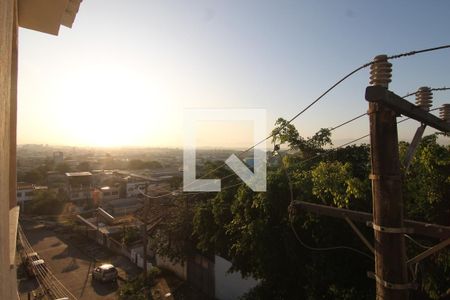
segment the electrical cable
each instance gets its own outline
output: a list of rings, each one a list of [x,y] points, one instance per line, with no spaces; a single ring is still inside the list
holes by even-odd
[[[359,137],[339,146],[329,150],[328,152],[321,153],[317,155],[301,161],[301,163],[307,162],[319,157],[330,153],[330,151],[337,150],[352,144],[358,141],[370,136],[370,134],[366,134],[366,135]],[[167,196],[174,195],[174,193],[180,192],[183,190],[179,189],[171,192],[169,190],[167,194],[156,196],[152,196],[144,193],[138,187],[138,191],[144,196],[151,199],[155,199],[162,198]],[[371,114],[369,113],[364,113],[333,127],[328,130],[333,131],[356,120],[362,117]],[[221,168],[226,164],[222,164],[217,167],[211,171],[206,174],[209,175]],[[406,121],[411,118],[404,118],[396,123],[399,124]],[[220,179],[220,181],[235,175],[234,174],[230,174]],[[450,88],[437,88],[434,90],[446,90],[450,89]],[[435,108],[430,110],[430,112],[438,110],[440,108]],[[188,194],[191,195],[200,193],[202,192],[196,192]],[[412,95],[407,95],[402,98],[404,98]],[[206,184],[200,185],[200,187],[208,184],[204,183]],[[207,175],[199,177],[203,178]]]
[[[415,244],[420,247],[424,249],[429,249],[432,247],[426,246],[417,241],[409,235],[407,234],[405,234],[403,235]]]
[[[450,90],[450,88],[446,87],[442,87],[440,88],[430,88],[429,91],[441,91]],[[402,98],[406,98],[417,94],[420,91],[414,91],[416,92],[409,93]]]
[[[350,123],[364,116],[368,115],[368,113],[364,113],[360,115],[351,119],[336,126],[329,129],[331,131],[332,131]]]
[[[48,267],[45,267],[41,265],[37,265],[32,268],[37,271],[42,280],[45,284],[43,286],[47,285],[45,289],[52,291],[57,298],[62,298],[69,296],[75,300],[78,300],[53,274]],[[36,252],[32,247],[27,238],[20,224],[19,223],[18,227],[20,239],[24,248],[28,249],[28,251],[24,250],[26,254]],[[47,279],[47,275],[51,277]],[[59,297],[55,292],[59,293]],[[51,290],[53,287],[54,291]]]
[[[399,54],[390,56],[387,57],[388,60],[393,59],[397,59],[403,57],[410,56],[422,53],[430,52],[434,51],[439,50],[450,48],[450,45],[445,45],[441,46],[419,50],[412,51]]]
[[[148,198],[152,199],[156,199],[165,197],[171,195],[175,195],[173,194],[182,190],[179,190],[181,189],[170,192],[169,190],[167,194],[166,194],[155,196],[153,196],[146,194],[138,187],[138,189],[139,193]],[[332,131],[335,130],[356,120],[366,115],[368,115],[368,113],[364,113],[333,127],[328,130]],[[203,178],[207,175],[209,175],[221,168],[226,164],[222,164],[210,171],[205,175],[204,175],[199,178]],[[222,178],[219,180],[223,180],[230,177],[236,175],[234,174],[230,174]],[[208,184],[206,183],[202,185],[199,187],[204,186]],[[346,145],[343,145],[339,147],[342,147]],[[189,183],[188,185],[185,186],[189,186]]]
[[[295,229],[291,215],[289,215],[289,223],[294,235],[299,243],[305,248],[312,251],[327,251],[342,250],[346,250],[354,252],[364,256],[374,261],[374,258],[368,254],[360,250],[351,247],[345,246],[320,247],[313,247],[305,243],[300,237]],[[292,183],[291,178],[285,166],[284,166],[282,154],[277,150],[273,152],[277,152],[280,157],[280,163],[283,170],[287,179],[290,192],[290,199],[291,197],[290,205],[293,205],[294,201],[293,187]]]
[[[353,75],[361,70],[374,64],[374,61],[370,61],[370,62],[363,64],[341,78],[309,104],[299,112],[290,119],[282,126],[276,131],[271,133],[270,135],[248,148],[234,155],[239,157],[253,149],[257,146],[261,144],[271,138],[276,134],[277,134],[288,125],[292,123],[292,122],[318,102],[325,96],[340,84],[347,79]],[[388,60],[402,58],[400,57],[410,56],[422,53],[434,51],[443,49],[450,48],[450,45],[446,45],[442,46],[429,48],[407,52],[389,56],[387,58]],[[226,165],[224,162],[223,164],[212,170],[206,174],[199,178],[200,179],[205,177],[209,175]],[[157,197],[161,197],[173,194],[171,193],[168,194],[159,196]],[[185,187],[189,186],[193,184],[193,182],[186,185]]]
[[[329,151],[321,153],[317,155],[302,161],[301,162],[303,163],[314,159],[319,157],[330,153],[330,151],[337,150],[352,144],[358,141],[368,137],[370,136],[370,134],[366,134],[366,135],[360,137],[352,140],[351,141],[334,148],[330,149],[329,150]],[[397,124],[399,124],[408,120],[412,118],[410,118],[409,117],[398,121]],[[435,111],[439,109],[439,107],[437,108],[431,109],[430,112]],[[339,126],[339,125],[335,127],[338,128]]]
[[[40,278],[40,282],[44,285],[42,285],[47,293],[50,292],[57,298],[61,298],[66,296],[72,293],[66,289],[67,293],[64,292],[61,287],[54,284],[54,279],[53,281],[46,276],[51,273],[49,269],[41,265],[32,266],[34,271],[36,271],[38,276],[35,277],[38,279]],[[31,253],[35,252],[31,245],[28,241],[21,227],[19,227],[19,231],[22,236],[21,241],[23,246],[28,248],[29,252],[25,251],[27,255]],[[65,287],[59,282],[64,289]],[[77,298],[72,295],[75,299]]]

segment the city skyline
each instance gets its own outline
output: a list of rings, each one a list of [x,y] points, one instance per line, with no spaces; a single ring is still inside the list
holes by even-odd
[[[182,121],[184,108],[262,108],[267,110],[267,134],[278,117],[289,119],[308,104],[342,76],[381,53],[391,54],[448,44],[446,29],[450,26],[447,16],[450,4],[438,0],[431,6],[423,2],[397,2],[361,3],[354,1],[335,3],[320,3],[252,1],[240,2],[197,1],[188,3],[176,1],[136,1],[132,4],[115,1],[84,1],[72,29],[61,29],[59,38],[20,28],[18,123],[18,143],[110,147],[183,147]],[[368,110],[363,92],[369,81],[369,70],[365,69],[352,77],[294,122],[302,136],[311,136],[321,128],[334,126]],[[450,51],[445,50],[392,61],[394,78],[390,89],[401,95],[414,91],[421,86],[441,87],[450,85],[446,80],[445,72],[450,66]],[[209,127],[199,141],[199,147],[244,148],[252,144],[246,125],[214,133]],[[336,145],[368,133],[368,119],[363,118],[350,125],[334,132],[332,137]],[[418,124],[412,120],[399,125],[400,139],[410,139]],[[450,102],[448,92],[435,92],[435,106]],[[383,23],[378,20],[383,14]]]

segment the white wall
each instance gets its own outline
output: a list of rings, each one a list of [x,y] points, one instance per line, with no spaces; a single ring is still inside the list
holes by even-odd
[[[187,280],[187,263],[182,264],[180,263],[174,263],[169,260],[169,259],[164,257],[157,254],[155,257],[156,263],[157,266],[163,268],[167,269],[173,272],[180,278],[184,280]]]
[[[131,182],[127,183],[126,187],[127,191],[127,198],[134,197],[135,197],[141,194],[140,193],[138,189],[139,188],[143,191],[144,191],[146,183],[147,182],[141,181],[139,182]]]
[[[227,273],[227,272],[231,266],[231,262],[228,261],[221,257],[216,255],[215,258],[215,297],[220,300],[233,300],[237,299],[259,283],[258,281],[252,278],[248,278],[244,279],[239,272],[231,273]]]

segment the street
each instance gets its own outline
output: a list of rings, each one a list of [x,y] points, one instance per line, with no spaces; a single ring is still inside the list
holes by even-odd
[[[102,283],[92,280],[91,273],[95,264],[94,260],[87,255],[86,248],[93,247],[97,247],[94,242],[87,240],[83,243],[77,242],[47,229],[41,224],[23,223],[22,226],[25,234],[29,242],[33,248],[45,262],[47,266],[59,281],[78,299],[117,299],[117,291],[122,282],[120,279],[117,283]],[[125,278],[136,275],[139,271],[129,260],[124,257],[111,255],[98,248],[96,255],[97,261],[113,263],[118,269],[120,278]],[[22,299],[27,299],[27,289],[36,280],[28,280],[29,282],[21,282],[19,285],[19,292]]]

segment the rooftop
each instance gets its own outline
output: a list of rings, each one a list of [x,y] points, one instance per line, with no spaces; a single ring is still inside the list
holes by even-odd
[[[66,176],[71,177],[83,177],[92,176],[92,173],[88,172],[72,172],[68,173],[65,173]]]

